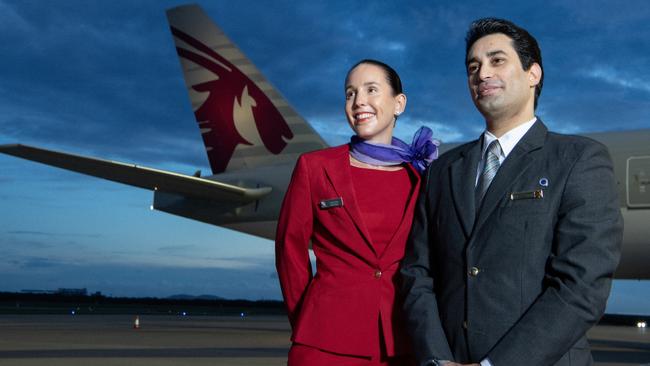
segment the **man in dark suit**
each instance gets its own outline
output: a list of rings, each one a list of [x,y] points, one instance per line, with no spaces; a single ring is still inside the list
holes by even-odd
[[[469,88],[474,103],[485,119],[486,130],[479,139],[449,151],[432,164],[422,188],[402,269],[407,325],[414,342],[416,355],[420,365],[468,363],[497,366],[514,365],[588,365],[593,363],[585,334],[602,316],[620,254],[622,227],[612,163],[606,148],[592,139],[549,132],[534,112],[543,82],[541,53],[535,39],[525,30],[508,21],[490,18],[474,21],[467,35],[466,62]]]

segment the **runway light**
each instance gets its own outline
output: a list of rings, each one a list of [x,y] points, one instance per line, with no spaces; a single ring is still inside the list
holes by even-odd
[[[240,314],[241,319],[244,319],[245,318],[245,314],[246,313],[242,312]]]
[[[638,322],[637,323],[637,328],[646,328],[646,324],[647,325],[645,321],[640,321]]]
[[[150,210],[154,210],[154,206],[152,205],[150,205]]]
[[[184,310],[181,314],[182,316],[186,316],[187,314]]]
[[[75,315],[76,314],[75,310],[72,310],[71,313],[71,315]]]

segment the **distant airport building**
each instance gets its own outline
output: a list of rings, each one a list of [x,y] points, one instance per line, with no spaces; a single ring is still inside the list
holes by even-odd
[[[28,294],[51,294],[65,296],[88,296],[87,288],[59,288],[56,290],[43,290],[25,289],[21,290],[21,293]],[[95,295],[99,294],[101,297],[101,292],[96,292]]]
[[[39,290],[27,289],[23,289],[19,292],[26,294],[53,294],[54,292],[55,291],[47,290]]]
[[[81,288],[77,289],[73,288],[60,288],[54,292],[58,295],[69,296],[87,296],[87,289],[85,288]]]

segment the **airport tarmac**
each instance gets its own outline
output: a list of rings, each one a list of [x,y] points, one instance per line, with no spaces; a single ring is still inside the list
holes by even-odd
[[[231,317],[203,316],[140,316],[140,329],[133,329],[134,316],[121,315],[0,315],[0,365],[30,366],[35,365],[164,365],[232,365],[265,366],[286,365],[286,356],[289,346],[290,328],[284,316]],[[589,334],[597,366],[617,366],[650,365],[650,330],[606,325],[594,328]]]

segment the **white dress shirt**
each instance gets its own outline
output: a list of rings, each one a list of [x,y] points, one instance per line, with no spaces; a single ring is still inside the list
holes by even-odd
[[[486,130],[483,134],[483,140],[481,158],[478,165],[476,175],[475,186],[477,185],[480,176],[484,168],[486,161],[486,152],[491,142],[495,140],[498,140],[501,147],[501,153],[499,157],[499,162],[501,165],[516,145],[532,126],[537,119],[535,116],[533,119],[514,128],[507,132],[499,138],[495,136],[490,132]]]

